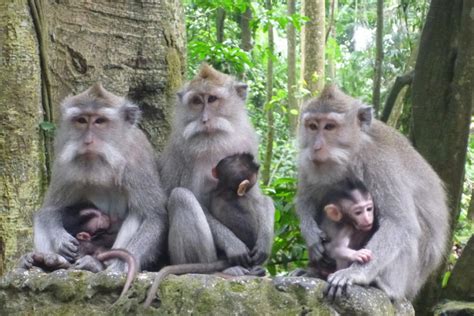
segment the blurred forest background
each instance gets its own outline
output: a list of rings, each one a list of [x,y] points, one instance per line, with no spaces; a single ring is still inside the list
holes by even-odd
[[[20,0],[0,1],[0,275],[13,266],[15,260],[31,247],[32,213],[40,206],[49,177],[58,104],[66,95],[80,92],[99,80],[107,89],[137,102],[144,112],[142,126],[159,153],[169,132],[175,93],[185,80],[192,78],[203,60],[219,70],[233,75],[249,85],[248,111],[260,137],[261,179],[265,192],[273,198],[276,206],[274,247],[267,268],[274,276],[307,264],[307,255],[294,210],[297,150],[296,135],[299,110],[306,99],[318,95],[325,83],[336,83],[347,93],[374,106],[375,115],[407,136],[443,179],[449,193],[452,216],[453,242],[447,266],[440,271],[441,280],[433,278],[434,288],[447,284],[451,269],[474,231],[474,139],[471,134],[474,81],[474,2],[470,0],[215,0],[164,0],[159,3],[147,1],[62,1]]]

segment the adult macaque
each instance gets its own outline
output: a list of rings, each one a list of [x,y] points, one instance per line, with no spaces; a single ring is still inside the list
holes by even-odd
[[[256,246],[259,220],[261,215],[256,213],[253,206],[254,201],[247,197],[247,192],[253,188],[257,181],[259,166],[254,160],[253,154],[245,153],[230,155],[222,160],[212,170],[212,176],[218,180],[217,187],[211,192],[210,205],[210,213],[247,246],[248,261],[239,263],[241,267],[246,267],[253,266],[250,270],[245,271],[245,274],[261,276],[265,274],[265,270],[258,266],[268,255],[260,251]],[[210,273],[223,270],[232,267],[232,263],[228,260],[221,260],[208,263],[202,263],[180,264],[168,266],[160,270],[154,281],[154,282],[148,293],[144,306],[147,307],[151,305],[161,281],[167,276],[171,274],[200,273]],[[241,274],[238,270],[237,274]]]
[[[333,298],[341,295],[348,285],[355,284],[363,285],[374,284],[383,290],[393,299],[413,299],[430,274],[438,267],[445,253],[449,222],[449,214],[442,182],[426,161],[417,153],[405,138],[395,130],[372,118],[372,109],[357,100],[344,94],[333,85],[324,89],[319,98],[310,100],[305,105],[301,115],[299,135],[300,146],[299,163],[299,180],[297,198],[297,207],[302,233],[307,243],[311,264],[321,259],[324,253],[323,240],[325,236],[315,219],[321,214],[314,214],[322,208],[321,200],[334,184],[348,177],[356,176],[368,187],[378,211],[379,228],[370,239],[365,248],[371,251],[373,258],[365,264],[355,262],[350,267],[337,271],[328,277],[327,295]]]
[[[34,221],[34,239],[35,249],[38,255],[47,256],[49,262],[75,261],[79,254],[80,244],[76,237],[67,232],[62,221],[64,210],[82,204],[93,205],[111,218],[118,218],[122,222],[112,247],[125,249],[136,258],[139,269],[153,264],[163,253],[167,229],[167,215],[165,209],[165,197],[162,191],[151,145],[137,125],[140,115],[138,107],[128,101],[105,90],[99,83],[80,94],[66,98],[61,105],[61,120],[55,143],[56,156],[53,167],[51,182],[43,206],[36,214]],[[113,271],[125,271],[126,267],[122,260],[114,259],[107,269]],[[86,256],[80,259],[84,260],[94,257]]]
[[[255,214],[258,225],[255,226],[257,239],[252,254],[243,240],[237,237],[235,233],[209,212],[211,194],[217,186],[217,180],[212,175],[212,169],[222,158],[241,152],[248,152],[255,156],[257,152],[257,137],[249,121],[245,108],[245,101],[247,93],[247,85],[236,81],[231,77],[215,70],[207,65],[203,65],[195,78],[184,86],[178,94],[179,101],[176,108],[171,138],[160,159],[160,173],[166,190],[169,194],[168,207],[170,226],[168,246],[171,264],[202,263],[216,262],[218,258],[227,259],[233,266],[233,274],[245,274],[252,266],[262,264],[268,257],[272,246],[274,206],[270,198],[264,196],[257,185],[245,194],[249,201],[248,212]]]
[[[323,217],[320,226],[321,230],[326,233],[329,241],[325,243],[325,249],[328,256],[336,261],[336,270],[347,268],[353,262],[366,263],[372,259],[372,254],[370,250],[363,248],[375,231],[377,226],[375,219],[375,208],[370,194],[364,184],[360,180],[348,178],[339,183],[322,199],[323,211]]]

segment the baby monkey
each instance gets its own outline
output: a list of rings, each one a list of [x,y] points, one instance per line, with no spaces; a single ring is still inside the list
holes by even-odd
[[[326,280],[331,273],[346,268],[353,262],[366,263],[372,260],[372,252],[368,249],[363,248],[367,243],[378,228],[378,223],[376,217],[376,209],[373,202],[372,197],[365,185],[359,180],[355,178],[347,178],[333,185],[333,187],[322,197],[316,220],[323,234],[323,240],[325,251],[323,258],[315,262],[310,262],[307,270],[303,269],[298,269],[291,273],[291,276],[304,276],[320,278]]]
[[[223,158],[212,170],[212,176],[218,180],[217,186],[211,194],[210,209],[210,213],[218,220],[227,227],[251,250],[253,250],[257,239],[258,227],[257,215],[248,204],[249,200],[245,195],[257,182],[259,166],[254,160],[253,154],[245,153],[239,153]],[[241,265],[246,266],[248,262],[242,262]],[[249,261],[254,261],[251,257]],[[252,257],[253,252],[249,253]]]
[[[78,205],[67,209],[63,214],[63,223],[65,230],[78,240],[78,255],[73,266],[75,268],[89,270],[93,272],[98,272],[104,270],[104,262],[111,259],[116,258],[123,260],[127,263],[128,269],[126,281],[120,297],[122,297],[126,294],[132,283],[138,270],[137,262],[133,255],[124,249],[111,249],[123,221],[105,213],[90,205]]]
[[[360,180],[353,178],[348,178],[338,183],[333,189],[331,189],[322,200],[323,212],[320,213],[322,216],[320,224],[321,229],[325,232],[329,240],[325,245],[326,252],[328,256],[336,261],[336,271],[348,267],[352,262],[367,263],[372,259],[372,252],[368,249],[363,248],[377,229],[376,214],[376,210],[371,196],[366,187]]]

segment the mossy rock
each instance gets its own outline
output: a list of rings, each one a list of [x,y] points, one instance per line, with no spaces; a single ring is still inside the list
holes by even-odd
[[[198,275],[170,276],[162,282],[152,307],[146,310],[141,307],[156,273],[140,273],[126,297],[117,301],[125,280],[125,275],[107,272],[94,274],[86,271],[60,270],[48,274],[34,270],[23,272],[19,271],[11,272],[0,279],[0,315],[82,315],[86,314],[97,315],[163,314],[172,315],[337,315],[414,315],[413,307],[407,302],[393,305],[388,297],[379,289],[353,286],[347,296],[334,302],[325,300],[322,293],[326,283],[318,279],[291,277],[261,278],[251,277],[241,277],[228,279],[215,275]]]

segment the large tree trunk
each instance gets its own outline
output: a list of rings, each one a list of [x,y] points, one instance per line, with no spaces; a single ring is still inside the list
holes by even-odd
[[[431,164],[445,183],[450,199],[453,228],[457,220],[462,187],[470,120],[473,103],[474,69],[474,20],[471,15],[474,10],[474,2],[470,0],[432,0],[421,39],[419,54],[416,65],[413,86],[413,115],[414,123],[413,130],[414,144],[419,151]],[[439,292],[439,283],[435,277],[425,287],[424,291],[420,294],[416,307],[421,314],[427,311],[437,299]]]
[[[49,1],[45,11],[48,30],[44,31],[51,39],[48,50],[50,60],[52,105],[56,108],[62,98],[71,93],[82,91],[95,82],[101,81],[107,89],[120,95],[127,95],[141,106],[144,119],[142,125],[158,151],[167,138],[176,89],[181,85],[185,61],[184,56],[185,34],[182,8],[179,0],[168,0],[160,2],[137,1],[129,2],[91,1],[82,0],[62,2]]]
[[[31,236],[31,215],[41,202],[43,174],[46,164],[44,154],[50,154],[42,143],[38,124],[47,129],[57,123],[59,103],[65,96],[82,91],[97,81],[101,81],[107,89],[119,95],[126,95],[143,109],[143,121],[141,125],[158,151],[168,135],[176,90],[181,84],[185,69],[183,13],[180,0],[117,2],[105,1],[60,1],[24,0],[0,5],[0,56],[6,59],[0,59],[0,109],[3,133],[0,137],[2,172],[0,183],[2,202],[2,210],[0,214],[0,272],[30,246],[32,242],[23,242],[19,236]],[[10,260],[6,265],[5,258]]]
[[[306,87],[310,92],[313,97],[321,91],[325,83],[325,5],[325,0],[303,0],[302,14],[310,18],[310,20],[304,25],[302,35],[302,59],[301,64],[302,80],[306,83]]]
[[[43,192],[44,158],[44,145],[41,135],[39,125],[43,120],[43,111],[41,105],[41,74],[37,40],[27,1],[6,1],[0,2],[0,171],[0,276],[4,273],[7,267],[11,267],[15,259],[32,246],[31,236],[32,232],[31,212],[39,206]]]
[[[294,26],[292,23],[288,23],[287,28],[287,64],[288,62],[287,71],[288,79],[287,83],[288,99],[288,116],[289,126],[291,133],[295,134],[298,120],[298,102],[296,96],[297,87],[296,78],[296,31]],[[288,0],[287,7],[287,11],[289,16],[290,16],[296,13],[296,0]]]

